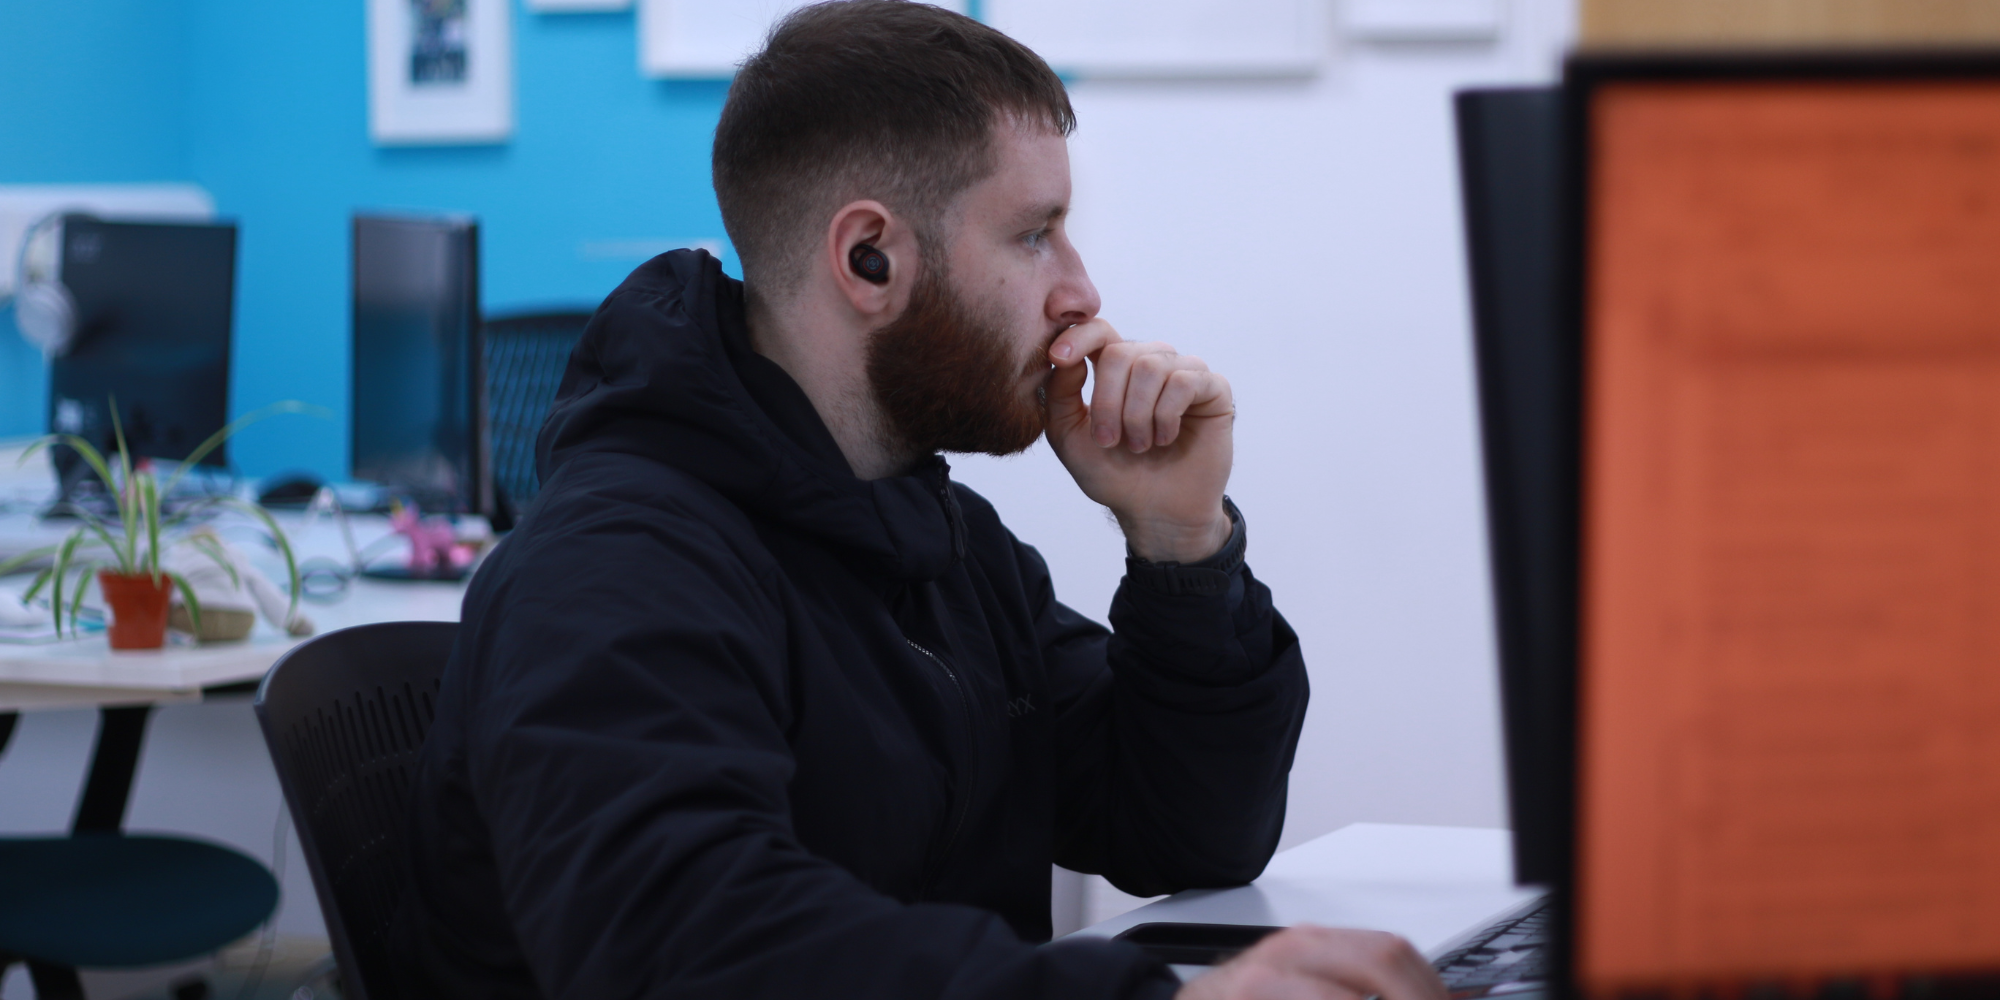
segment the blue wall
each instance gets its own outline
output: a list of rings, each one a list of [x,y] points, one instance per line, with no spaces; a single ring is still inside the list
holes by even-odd
[[[540,305],[595,304],[657,243],[724,239],[708,178],[708,148],[727,85],[722,82],[661,82],[638,75],[633,14],[515,14],[516,132],[506,145],[378,149],[367,139],[364,4],[270,3],[265,0],[180,0],[175,19],[149,43],[175,52],[185,68],[170,105],[176,127],[161,137],[172,155],[134,163],[152,175],[83,176],[65,160],[32,177],[0,156],[0,181],[193,180],[214,194],[220,214],[241,224],[232,399],[235,413],[288,397],[323,405],[338,414],[333,421],[286,416],[249,429],[233,445],[233,461],[250,476],[301,467],[334,477],[346,472],[349,384],[348,225],[355,209],[469,213],[481,218],[484,301],[489,312]],[[24,427],[13,400],[0,405],[0,433],[33,432],[40,423],[39,403]],[[90,46],[81,29],[30,24],[54,44]],[[53,124],[0,118],[0,145]],[[16,34],[18,0],[0,18],[0,37]],[[117,117],[85,106],[74,117],[94,125]],[[21,367],[5,354],[9,377]]]
[[[0,182],[55,183],[150,181],[185,177],[184,134],[189,0],[66,0],[60,3],[0,0]]]
[[[72,0],[54,4],[33,0],[0,0],[0,183],[140,182],[186,178],[185,133],[188,0]],[[46,408],[47,373],[40,356],[14,332],[10,309],[0,309],[0,437],[39,431]]]

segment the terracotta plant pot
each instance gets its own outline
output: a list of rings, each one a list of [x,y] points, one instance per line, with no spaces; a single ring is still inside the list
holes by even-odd
[[[125,575],[100,570],[98,579],[111,613],[111,621],[106,632],[112,649],[154,649],[164,646],[170,596],[173,588],[171,577],[162,574],[157,580],[149,574]]]

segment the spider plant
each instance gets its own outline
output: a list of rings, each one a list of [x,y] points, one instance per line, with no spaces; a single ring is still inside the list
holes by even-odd
[[[115,468],[89,440],[74,434],[51,434],[32,443],[19,459],[23,463],[42,449],[59,444],[74,448],[116,498],[117,522],[111,524],[87,510],[79,510],[80,525],[61,541],[0,562],[0,575],[20,565],[53,556],[52,564],[37,575],[23,597],[30,601],[48,589],[54,626],[60,635],[67,617],[72,635],[77,631],[77,617],[92,574],[101,571],[131,577],[150,576],[156,585],[165,576],[181,596],[198,634],[202,613],[197,595],[185,579],[161,569],[162,547],[185,543],[221,567],[236,587],[241,585],[235,568],[211,533],[189,533],[177,538],[168,537],[195,517],[221,508],[240,511],[263,523],[286,562],[292,610],[296,609],[299,590],[297,563],[286,535],[264,509],[233,496],[207,495],[185,504],[170,516],[162,517],[161,498],[170,496],[188,470],[247,424],[281,413],[321,412],[319,408],[290,400],[270,405],[232,421],[196,447],[162,486],[146,464],[136,468],[128,449],[114,396],[109,406],[117,447]],[[65,594],[66,581],[75,573],[74,589]]]

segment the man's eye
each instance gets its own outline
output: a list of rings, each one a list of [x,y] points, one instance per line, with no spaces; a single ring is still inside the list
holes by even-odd
[[[1042,229],[1026,234],[1023,238],[1024,243],[1031,247],[1039,247],[1046,241],[1047,233],[1047,229]]]

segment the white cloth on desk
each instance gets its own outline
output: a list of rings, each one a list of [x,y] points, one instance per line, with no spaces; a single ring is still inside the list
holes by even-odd
[[[189,544],[178,545],[163,552],[162,569],[186,580],[204,609],[210,608],[260,612],[266,621],[294,636],[311,635],[316,627],[266,575],[252,565],[239,550],[217,536],[209,534],[236,572],[237,581],[208,554]],[[174,604],[184,603],[177,589],[172,598]]]
[[[0,585],[0,628],[25,628],[49,624],[50,620],[49,612],[28,605],[23,601],[21,589]]]

